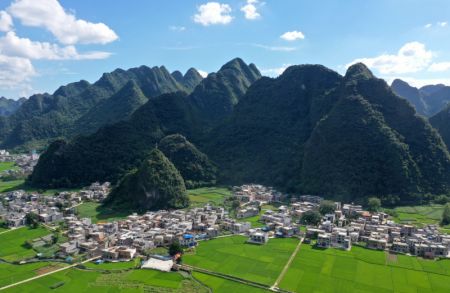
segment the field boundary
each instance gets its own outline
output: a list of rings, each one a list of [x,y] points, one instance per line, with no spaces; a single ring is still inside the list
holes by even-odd
[[[55,273],[69,269],[84,263],[100,258],[98,256],[87,260],[64,267],[50,272],[40,275],[27,279],[2,287],[0,287],[0,291],[22,284],[41,278]]]
[[[278,285],[282,280],[290,267],[299,250],[304,239],[305,238],[301,238],[295,249],[288,260],[288,261],[284,267],[283,268],[275,282],[270,289],[278,289]]]

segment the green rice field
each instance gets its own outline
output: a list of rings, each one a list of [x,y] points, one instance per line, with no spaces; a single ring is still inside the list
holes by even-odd
[[[196,250],[195,254],[183,256],[183,260],[186,264],[234,276],[256,282],[268,285],[272,285],[282,270],[298,243],[298,239],[272,239],[265,245],[260,246],[246,243],[247,237],[239,236],[232,236],[201,242],[199,246]]]
[[[216,205],[222,205],[226,198],[231,196],[231,192],[228,188],[210,187],[206,187],[202,188],[188,190],[188,194],[192,207],[198,206],[202,206],[209,203]]]
[[[234,292],[255,293],[270,292],[270,291],[250,286],[245,285],[240,283],[209,275],[197,272],[194,272],[193,275],[195,278],[208,287],[215,293],[227,293]]]
[[[419,258],[400,255],[389,255],[381,251],[374,251],[354,246],[350,252],[334,249],[322,250],[316,249],[309,245],[303,244],[300,250],[280,284],[280,288],[296,292],[400,292],[404,293],[415,292],[450,292],[450,260],[441,261],[425,260]]]
[[[33,249],[25,247],[24,243],[28,240],[32,240],[50,234],[50,232],[44,228],[40,227],[35,229],[31,229],[27,227],[23,227],[4,233],[0,234],[0,258],[9,261],[18,261],[24,259],[30,258],[36,255],[36,253]]]
[[[103,207],[100,203],[92,202],[85,202],[77,207],[78,216],[82,218],[84,217],[91,218],[92,222],[94,223],[108,221],[112,221],[125,218],[132,213],[127,211],[123,211],[119,212],[115,210],[109,208]]]
[[[4,263],[0,263],[0,287],[10,284],[33,277],[39,275],[39,274],[50,270],[54,270],[60,268],[64,266],[64,264],[59,263],[39,262],[27,264],[19,265],[15,265]]]

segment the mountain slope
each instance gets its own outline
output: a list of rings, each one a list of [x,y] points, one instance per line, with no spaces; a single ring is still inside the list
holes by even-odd
[[[26,100],[25,98],[21,98],[17,100],[9,99],[8,99],[4,97],[0,97],[0,116],[9,116],[16,112],[18,109]]]
[[[183,208],[188,206],[189,201],[183,179],[178,171],[175,167],[164,155],[161,151],[154,149],[143,162],[138,169],[133,171],[126,175],[112,191],[108,199],[107,204],[125,206],[144,211],[151,210],[175,208]]]
[[[414,110],[407,101],[396,96],[383,80],[376,79],[364,65],[358,64],[349,68],[345,78],[323,67],[311,65],[291,67],[275,80],[264,78],[254,84],[236,107],[232,116],[221,126],[211,132],[206,152],[218,165],[221,172],[221,179],[229,183],[258,182],[283,188],[293,192],[307,192],[355,200],[364,196],[397,194],[404,201],[411,200],[411,192],[445,192],[450,187],[450,157],[441,139],[425,119],[416,116]]]
[[[217,121],[227,116],[232,112],[234,107],[252,83],[259,79],[261,75],[259,71],[254,64],[247,65],[242,59],[236,58],[222,66],[218,72],[209,74],[194,90],[190,97],[193,102],[204,115],[207,120]]]
[[[36,186],[82,186],[98,180],[115,182],[144,159],[150,150],[166,135],[178,133],[197,143],[204,131],[214,123],[215,119],[208,120],[207,109],[198,107],[197,102],[213,99],[218,95],[225,98],[232,88],[239,88],[241,91],[232,91],[234,98],[239,99],[249,84],[242,84],[245,67],[241,64],[243,70],[229,72],[226,67],[227,74],[223,74],[220,69],[215,75],[211,74],[201,81],[202,93],[201,100],[199,96],[187,95],[180,92],[172,94],[167,94],[152,99],[133,113],[129,120],[117,123],[101,128],[94,134],[76,138],[58,148],[51,146],[44,156],[52,159],[39,161],[29,181]],[[227,85],[219,86],[216,76],[221,76],[221,80]],[[227,116],[224,112],[221,117]],[[212,85],[211,90],[208,85]]]
[[[49,140],[61,137],[71,137],[79,134],[92,133],[105,123],[114,123],[126,118],[130,113],[119,114],[121,106],[125,106],[125,110],[132,112],[145,101],[141,98],[129,100],[129,96],[124,96],[125,101],[121,101],[121,96],[114,95],[128,83],[133,80],[145,97],[150,98],[155,97],[164,93],[179,91],[188,91],[184,86],[176,81],[164,67],[152,67],[143,66],[127,70],[117,69],[110,73],[105,73],[94,85],[84,81],[74,83],[61,87],[52,94],[35,95],[29,98],[13,115],[0,121],[0,139],[4,148],[11,148],[25,144],[32,145],[43,145]],[[95,117],[100,113],[99,120]],[[111,111],[110,107],[116,109]],[[113,98],[108,102],[104,101]],[[108,114],[113,115],[108,118]]]
[[[446,145],[449,150],[450,150],[450,105],[438,113],[433,116],[429,118],[429,120],[432,126],[438,131]]]
[[[174,134],[165,137],[159,142],[158,147],[164,154],[175,166],[180,172],[187,188],[195,188],[203,186],[210,186],[216,183],[216,168],[205,154],[201,152],[183,136],[178,134]]]
[[[434,115],[445,108],[450,101],[450,87],[441,84],[435,85],[430,85],[424,86],[419,89],[411,86],[407,83],[401,80],[397,79],[393,81],[391,86],[392,90],[398,95],[408,100],[415,108],[418,113],[427,117],[430,117]]]

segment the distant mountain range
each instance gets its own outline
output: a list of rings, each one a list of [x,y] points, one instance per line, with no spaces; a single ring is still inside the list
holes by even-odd
[[[398,95],[408,100],[415,108],[418,113],[426,117],[430,117],[436,114],[445,108],[450,101],[450,87],[442,84],[424,86],[420,88],[413,87],[406,82],[399,79],[393,81],[391,86],[392,90]]]
[[[177,71],[170,74],[165,67],[152,67],[142,66],[126,70],[118,69],[110,73],[106,73],[96,82],[92,84],[86,81],[81,81],[62,86],[52,94],[42,94],[34,95],[25,101],[21,100],[21,104],[9,117],[0,117],[0,146],[4,148],[14,148],[20,146],[27,148],[45,146],[48,142],[57,138],[72,137],[81,134],[93,133],[102,126],[128,119],[136,110],[150,99],[165,93],[180,91],[190,93],[203,79],[195,69],[191,69],[184,75]]]
[[[339,199],[361,201],[366,197],[376,195],[390,202],[415,202],[425,193],[441,194],[450,191],[450,155],[441,137],[427,120],[417,115],[410,103],[396,95],[384,80],[378,79],[362,64],[352,65],[344,76],[320,65],[291,66],[276,79],[261,76],[257,68],[237,58],[227,63],[218,72],[210,74],[193,89],[189,90],[180,75],[176,72],[164,80],[174,80],[173,87],[164,87],[169,91],[180,85],[183,89],[150,98],[136,110],[126,112],[127,119],[115,122],[120,115],[107,115],[115,118],[101,122],[108,124],[69,140],[59,140],[51,144],[40,160],[29,180],[30,184],[39,187],[81,186],[97,180],[109,180],[116,184],[128,176],[129,180],[137,180],[133,173],[159,147],[179,171],[185,182],[192,181],[198,187],[204,179],[210,183],[215,181],[214,168],[218,170],[217,182],[228,184],[255,182],[274,186],[290,192],[319,194]],[[147,87],[132,78],[121,78],[121,84],[108,91],[112,100],[114,95],[132,97],[133,104],[139,105],[149,94]],[[421,92],[431,95],[437,93],[436,88],[426,87]],[[126,192],[121,192],[119,196],[126,197]],[[109,87],[102,85],[104,92]]]
[[[16,112],[19,108],[26,100],[25,98],[21,98],[17,100],[9,99],[8,99],[4,97],[0,97],[0,116],[4,117],[9,116]]]

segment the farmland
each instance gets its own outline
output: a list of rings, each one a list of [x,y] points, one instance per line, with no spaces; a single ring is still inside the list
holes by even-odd
[[[193,255],[185,255],[183,259],[186,264],[234,276],[256,282],[268,285],[273,284],[299,241],[295,239],[272,239],[265,245],[261,246],[244,243],[247,238],[242,236],[233,236],[202,242]]]
[[[373,251],[354,246],[350,252],[333,249],[323,250],[316,249],[309,245],[304,244],[281,283],[280,288],[297,292],[450,292],[450,260],[439,261],[423,260],[418,258],[400,255],[391,260],[383,251]]]
[[[88,292],[92,291],[99,292],[182,292],[190,293],[191,292],[206,293],[208,289],[194,281],[190,277],[177,273],[165,273],[148,270],[132,270],[124,272],[115,272],[112,269],[110,273],[102,273],[95,271],[91,271],[76,269],[71,269],[59,272],[6,290],[5,292],[65,292],[69,293],[74,292]],[[57,288],[50,290],[55,287]]]
[[[217,277],[197,272],[194,272],[193,275],[195,278],[208,287],[213,290],[214,293],[223,293],[236,292],[255,293],[270,292],[267,290],[261,289],[249,286],[243,284]]]
[[[95,223],[103,221],[111,221],[125,218],[127,216],[130,214],[128,211],[123,211],[119,212],[115,210],[109,208],[103,207],[100,203],[92,202],[85,202],[77,207],[78,216],[81,218],[91,218],[92,222]]]
[[[198,206],[202,206],[208,203],[215,204],[213,205],[219,206],[223,205],[225,199],[231,196],[231,192],[228,188],[210,187],[206,187],[202,188],[194,189],[188,191],[189,198],[192,206],[194,207]]]
[[[33,277],[38,275],[44,272],[56,269],[65,265],[60,263],[39,262],[27,264],[19,265],[15,265],[4,263],[0,263],[0,287]]]
[[[41,227],[34,229],[30,229],[26,227],[23,227],[18,229],[1,234],[0,235],[0,258],[9,261],[16,261],[28,258],[35,256],[36,252],[30,248],[25,247],[25,241],[41,237],[50,234],[49,231]]]

